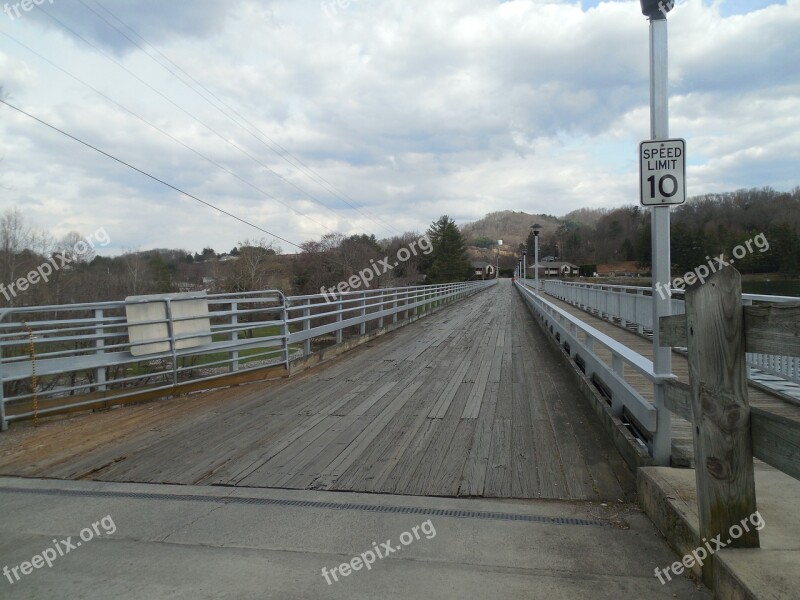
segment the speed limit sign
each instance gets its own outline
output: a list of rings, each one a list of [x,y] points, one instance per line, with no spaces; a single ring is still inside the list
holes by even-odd
[[[644,141],[640,143],[640,198],[641,204],[646,206],[677,205],[686,202],[685,175],[685,139],[665,139],[659,140]]]

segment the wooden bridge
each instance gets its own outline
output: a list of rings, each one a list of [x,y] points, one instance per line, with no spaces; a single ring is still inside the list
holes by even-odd
[[[163,317],[148,317],[136,327],[169,325],[164,338],[134,340],[123,306],[73,307],[76,313],[55,321],[51,309],[0,320],[0,343],[5,348],[3,418],[22,423],[0,436],[0,475],[105,482],[197,485],[431,496],[561,500],[630,506],[638,498],[667,537],[669,527],[687,516],[674,507],[659,512],[653,506],[674,503],[674,489],[659,500],[641,498],[655,486],[636,469],[654,464],[653,449],[659,436],[667,436],[672,466],[692,467],[704,417],[691,407],[690,371],[684,347],[673,354],[673,378],[662,380],[652,373],[650,332],[655,325],[641,317],[641,293],[597,288],[588,294],[565,283],[551,282],[538,294],[526,283],[501,280],[490,284],[426,286],[338,296],[332,304],[313,297],[286,298],[278,293],[208,299],[213,309],[178,316],[177,298],[167,298]],[[800,460],[800,404],[789,395],[752,381],[748,387],[753,429],[729,433],[751,439],[756,473],[786,478],[796,489]],[[746,329],[748,360],[764,362],[763,354],[796,356],[797,305],[777,316],[767,310],[766,324],[751,319]],[[702,490],[692,501],[690,491],[679,493],[699,513],[700,531],[709,536],[705,505],[713,491]],[[770,359],[789,381],[797,380],[797,362]],[[671,346],[688,346],[679,321],[671,321]],[[683,534],[670,542],[677,551],[690,551],[696,538]],[[44,407],[44,415],[57,415],[34,428],[25,423]],[[75,416],[70,412],[129,404],[126,408]],[[654,403],[656,385],[665,386],[665,404]],[[61,382],[39,393],[39,377]],[[762,339],[779,328],[791,332],[765,343]],[[152,348],[145,358],[134,347],[138,342]],[[153,403],[140,402],[165,393],[174,397]],[[30,344],[28,355],[8,351]],[[189,323],[180,337],[175,322]],[[698,570],[712,587],[710,571]],[[32,390],[20,384],[32,378]],[[733,573],[727,565],[717,573]]]
[[[518,294],[506,279],[488,290],[344,354],[331,363],[307,371],[291,379],[235,387],[78,419],[70,428],[50,422],[16,448],[5,448],[0,472],[34,476],[162,483],[207,484],[342,490],[421,495],[577,499],[630,499],[634,486],[631,472],[592,412],[572,374],[563,368],[562,359],[537,329]]]

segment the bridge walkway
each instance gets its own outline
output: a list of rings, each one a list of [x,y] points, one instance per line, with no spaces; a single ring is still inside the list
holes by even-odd
[[[556,352],[506,279],[496,286],[366,344],[289,380],[246,385],[106,412],[46,422],[37,428],[20,423],[0,437],[0,474],[100,481],[351,491],[436,496],[467,496],[625,501],[633,498],[634,478]]]

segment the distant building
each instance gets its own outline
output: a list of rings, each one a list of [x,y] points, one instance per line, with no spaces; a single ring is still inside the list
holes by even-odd
[[[579,268],[578,266],[568,262],[556,261],[548,261],[545,263],[539,265],[539,278],[546,277],[567,277],[578,276],[579,272]],[[527,268],[531,275],[531,276],[535,276],[535,266],[531,266]]]
[[[471,264],[474,270],[473,279],[491,279],[495,277],[495,266],[490,263],[482,261],[472,261]]]

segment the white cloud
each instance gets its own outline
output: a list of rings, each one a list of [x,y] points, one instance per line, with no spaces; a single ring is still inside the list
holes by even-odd
[[[107,101],[0,34],[0,83],[15,104],[167,181],[297,243],[330,231],[393,233],[349,206],[355,201],[397,230],[421,230],[444,212],[463,222],[501,208],[562,214],[579,207],[615,206],[638,201],[636,146],[648,133],[647,24],[636,1],[593,3],[583,10],[577,2],[438,0],[403,2],[357,0],[328,17],[317,0],[168,3],[140,0],[102,3],[210,90],[219,111],[151,60],[148,55],[85,8],[83,2],[122,28],[95,0],[57,0],[11,21],[0,13],[0,29],[261,190],[256,191]],[[670,15],[671,133],[688,139],[690,194],[766,185],[784,189],[798,185],[800,90],[800,0],[772,4],[759,0],[758,10],[743,10],[735,4],[685,0]],[[34,223],[57,234],[106,226],[117,248],[172,247],[230,249],[238,240],[261,235],[3,108],[0,123],[0,209],[20,205]],[[179,109],[60,27],[45,14],[45,9],[178,105]],[[233,109],[270,138],[261,141],[226,118]],[[313,181],[296,169],[298,159],[326,181]],[[258,159],[259,164],[232,148],[204,125]],[[268,170],[274,171],[320,200],[324,207]],[[294,167],[270,150],[291,151]],[[297,215],[269,196],[280,199],[305,215]],[[347,197],[332,195],[328,182]]]

